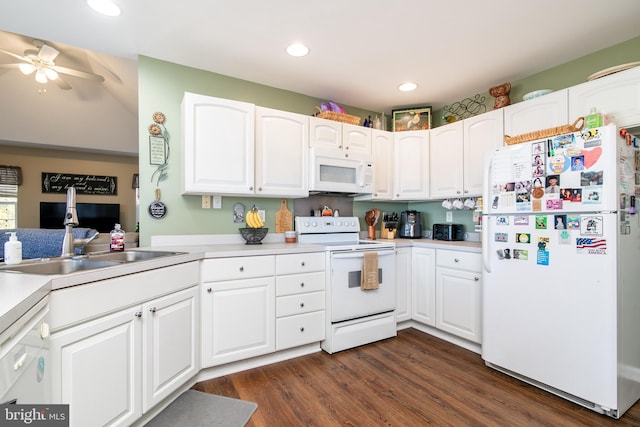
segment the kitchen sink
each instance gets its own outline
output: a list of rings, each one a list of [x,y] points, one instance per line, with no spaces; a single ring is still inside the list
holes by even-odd
[[[124,263],[148,260],[153,259],[181,254],[181,252],[157,251],[124,251],[120,252],[112,252],[92,254],[88,255],[88,259],[93,260],[107,261],[109,262],[114,261],[120,263]]]
[[[175,255],[182,254],[179,252],[157,251],[125,251],[120,252],[91,254],[84,256],[63,259],[59,258],[38,260],[28,260],[20,264],[14,265],[9,265],[0,267],[0,272],[16,272],[28,274],[47,275],[69,274],[75,272],[92,270],[121,265],[128,263],[144,261]]]

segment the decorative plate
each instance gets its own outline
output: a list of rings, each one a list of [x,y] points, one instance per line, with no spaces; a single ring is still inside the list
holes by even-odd
[[[632,63],[623,64],[605,69],[597,72],[591,75],[586,80],[589,81],[625,70],[639,66],[640,62],[630,62]]]
[[[534,91],[528,93],[523,96],[523,100],[528,100],[548,94],[552,92],[552,90],[546,89],[542,90],[538,90]]]

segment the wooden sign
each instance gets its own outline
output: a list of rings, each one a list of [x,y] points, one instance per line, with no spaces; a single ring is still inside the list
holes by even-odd
[[[77,194],[98,195],[117,195],[117,177],[113,176],[87,175],[42,172],[42,193],[66,193],[68,188],[74,186]]]

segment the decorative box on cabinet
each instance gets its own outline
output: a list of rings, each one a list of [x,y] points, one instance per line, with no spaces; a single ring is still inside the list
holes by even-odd
[[[304,253],[298,254],[276,255],[276,351],[324,340],[325,335],[324,325],[325,317],[325,253]]]

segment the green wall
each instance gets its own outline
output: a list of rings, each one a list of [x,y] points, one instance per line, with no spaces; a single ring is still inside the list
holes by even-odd
[[[181,184],[180,123],[180,105],[184,91],[248,102],[267,107],[310,115],[323,100],[234,78],[141,56],[139,60],[139,140],[140,186],[140,214],[141,244],[148,247],[151,235],[200,234],[224,234],[237,232],[238,225],[232,222],[232,207],[238,200],[248,207],[254,204],[266,211],[266,227],[275,227],[275,213],[280,207],[280,199],[222,197],[222,209],[202,209],[200,196],[181,196],[180,191]],[[523,94],[540,89],[560,89],[584,82],[588,76],[599,70],[620,64],[640,60],[640,37],[625,42],[520,80],[512,81],[511,103],[521,102]],[[167,207],[167,215],[162,219],[154,219],[147,212],[148,205],[155,200],[156,183],[150,181],[156,167],[149,164],[148,127],[152,122],[152,114],[157,111],[163,112],[167,118],[166,127],[170,135],[170,155],[168,160],[167,179],[159,183],[162,201]],[[376,207],[383,211],[401,211],[407,209],[415,209],[425,213],[424,225],[429,228],[433,223],[444,222],[445,212],[438,202],[375,202],[354,202],[353,215],[363,218],[367,210]],[[468,211],[454,211],[453,222],[465,224],[467,230],[473,230],[472,213]],[[362,117],[378,114],[355,107],[345,106],[348,113]],[[434,126],[442,125],[442,110],[434,112]],[[487,108],[492,109],[494,99],[485,92]]]

